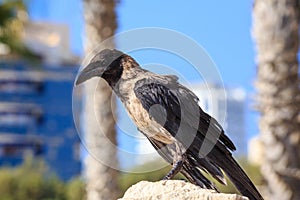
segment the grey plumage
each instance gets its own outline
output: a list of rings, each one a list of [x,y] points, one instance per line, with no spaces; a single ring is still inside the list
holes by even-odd
[[[227,184],[222,169],[242,194],[253,200],[263,199],[251,181],[232,156],[231,151],[235,151],[235,147],[231,140],[225,135],[224,131],[218,122],[202,110],[198,104],[198,99],[195,94],[178,82],[178,78],[172,75],[162,76],[143,69],[138,64],[133,58],[119,51],[106,49],[100,52],[95,56],[87,67],[82,71],[77,79],[76,84],[79,84],[95,76],[101,77],[106,80],[123,103],[129,115],[139,129],[149,140],[153,146],[164,159],[173,166],[172,170],[166,175],[165,179],[170,179],[180,171],[191,182],[204,188],[213,189],[217,190],[213,183],[201,173],[206,172],[210,174],[218,181],[223,184]]]

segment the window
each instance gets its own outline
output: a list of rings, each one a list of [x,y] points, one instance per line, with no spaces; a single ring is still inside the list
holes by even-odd
[[[44,153],[44,150],[43,145],[40,139],[36,137],[13,134],[7,134],[3,133],[5,134],[0,134],[0,157],[5,158],[22,158],[27,155],[40,155]]]
[[[27,126],[36,123],[41,123],[42,121],[42,112],[41,107],[40,109],[38,105],[27,104],[11,103],[0,103],[0,126],[10,126],[8,127],[15,126]]]
[[[0,80],[0,92],[6,94],[4,93],[11,94],[26,94],[39,93],[43,91],[43,84],[41,81],[33,80]]]

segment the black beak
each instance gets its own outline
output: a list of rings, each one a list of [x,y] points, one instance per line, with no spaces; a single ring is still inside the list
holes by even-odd
[[[79,75],[76,80],[75,84],[78,85],[94,77],[101,77],[102,73],[103,74],[105,67],[101,67],[101,66],[100,62],[95,61],[97,62],[92,62],[82,70],[79,74]]]

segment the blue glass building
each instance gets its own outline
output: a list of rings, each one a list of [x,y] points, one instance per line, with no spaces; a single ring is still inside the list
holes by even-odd
[[[72,92],[73,84],[78,66],[50,67],[44,66],[32,67],[28,64],[20,62],[15,63],[2,62],[0,65],[0,165],[16,166],[22,163],[28,154],[34,157],[40,157],[44,159],[52,172],[55,172],[62,180],[67,180],[74,176],[79,175],[81,171],[80,152],[80,141],[73,121],[72,110]]]

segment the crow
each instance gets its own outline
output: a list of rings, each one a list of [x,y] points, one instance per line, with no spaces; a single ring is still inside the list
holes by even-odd
[[[172,178],[180,171],[190,182],[203,188],[212,189],[218,191],[216,187],[203,173],[204,172],[209,174],[219,182],[226,185],[226,181],[223,171],[226,174],[240,192],[251,200],[259,200],[263,199],[259,192],[243,170],[235,160],[232,155],[232,151],[237,150],[232,141],[226,136],[222,127],[215,119],[201,109],[198,97],[190,90],[178,82],[178,78],[173,75],[159,75],[141,68],[139,64],[130,56],[120,51],[113,49],[105,49],[95,54],[89,63],[79,74],[76,81],[76,85],[94,77],[100,77],[105,80],[120,99],[124,105],[130,117],[136,125],[138,130],[144,134],[163,159],[173,166],[164,179],[167,180]]]

